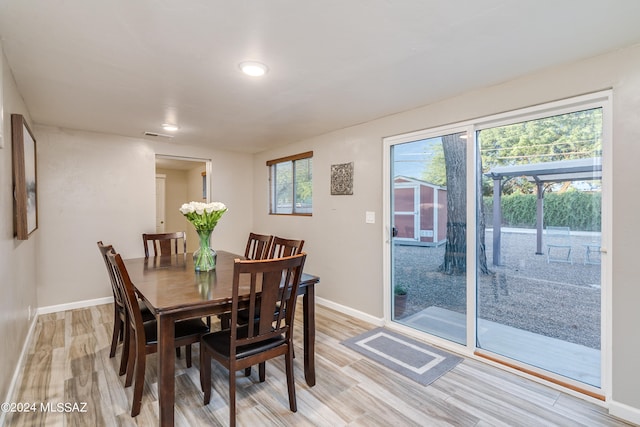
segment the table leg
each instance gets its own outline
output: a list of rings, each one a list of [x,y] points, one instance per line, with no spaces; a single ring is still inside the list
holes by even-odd
[[[313,285],[307,287],[303,299],[303,319],[304,323],[303,327],[304,355],[304,369],[306,382],[310,387],[314,386],[316,382],[315,371],[315,290]]]
[[[158,315],[158,323],[158,392],[160,423],[161,426],[174,426],[175,381],[175,353],[174,349],[175,335],[175,324],[173,319],[168,315]]]

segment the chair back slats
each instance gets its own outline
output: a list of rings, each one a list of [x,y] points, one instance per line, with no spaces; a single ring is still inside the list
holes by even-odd
[[[260,260],[268,258],[269,252],[273,238],[273,236],[269,235],[263,235],[254,233],[250,233],[246,246],[244,255],[246,259],[255,260]]]
[[[304,240],[287,239],[275,236],[272,241],[270,250],[268,258],[271,259],[287,257],[293,256],[301,253],[304,245]]]
[[[143,244],[144,245],[145,257],[149,257],[150,254],[149,245],[153,248],[153,255],[156,256],[168,255],[180,253],[179,248],[182,247],[182,253],[186,253],[187,249],[186,244],[186,232],[181,231],[179,232],[147,234],[142,234]],[[180,240],[182,240],[182,244],[179,245]]]
[[[304,240],[287,239],[280,237],[268,235],[262,235],[254,233],[250,233],[245,250],[245,259],[250,260],[274,259],[293,256],[301,253],[304,244]],[[240,324],[246,324],[248,320],[254,318],[253,314],[249,313],[249,309],[245,309],[239,314]],[[228,312],[220,316],[222,329],[225,329],[229,327],[232,318]],[[279,312],[279,305],[278,308],[275,313]],[[259,312],[259,309],[254,310]]]
[[[112,289],[115,304],[123,309],[126,309],[122,294],[118,286],[116,277],[112,268],[109,262],[107,255],[109,252],[114,251],[112,245],[105,245],[102,241],[98,241],[97,244],[102,256],[106,266]]]
[[[249,282],[248,308],[249,318],[255,321],[247,323],[246,332],[238,335],[238,328],[231,328],[231,354],[234,354],[235,348],[273,339],[284,335],[288,338],[292,327],[293,317],[299,284],[306,257],[306,253],[301,253],[294,256],[268,260],[235,260],[234,270],[232,310],[231,316],[233,324],[237,324],[238,320],[237,316],[240,303],[240,287],[247,282],[240,279],[244,276],[248,276]]]
[[[143,330],[143,324],[144,324],[139,304],[137,303],[137,299],[134,288],[123,261],[120,255],[112,250],[106,254],[118,286],[124,298],[129,320],[135,330]],[[144,337],[137,337],[135,338],[144,340]]]
[[[291,300],[291,295],[294,291],[293,287],[290,285],[283,288],[280,293],[280,302],[279,309],[275,318],[276,329],[284,322],[287,326],[291,324],[291,320],[285,317],[289,315],[293,316],[293,310],[295,310],[295,306],[290,308],[288,306],[291,301],[295,304],[297,297],[298,286],[295,287],[295,291],[293,299]],[[293,277],[292,271],[288,270],[284,276],[283,283],[290,284],[297,280],[299,286],[300,277]]]

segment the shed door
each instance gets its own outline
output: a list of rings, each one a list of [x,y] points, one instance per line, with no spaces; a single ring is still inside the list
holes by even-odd
[[[419,195],[418,186],[413,185],[409,186],[400,184],[396,184],[394,191],[394,225],[397,230],[397,234],[396,239],[401,240],[406,240],[419,241]]]

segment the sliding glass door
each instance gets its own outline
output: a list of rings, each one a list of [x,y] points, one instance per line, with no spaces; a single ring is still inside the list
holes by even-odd
[[[385,196],[388,209],[389,321],[400,328],[411,328],[470,349],[474,354],[598,395],[603,386],[603,353],[607,348],[606,302],[610,276],[604,242],[608,241],[605,207],[611,205],[606,183],[606,155],[610,137],[609,92],[603,92],[432,130],[420,131],[385,139],[388,185]]]

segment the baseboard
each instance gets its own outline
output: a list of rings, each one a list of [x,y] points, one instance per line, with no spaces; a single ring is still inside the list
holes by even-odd
[[[109,297],[106,297],[89,300],[78,301],[74,302],[56,305],[40,307],[36,310],[38,315],[70,310],[74,309],[87,307],[111,303],[113,302],[113,296]]]
[[[612,400],[609,404],[609,414],[613,416],[640,426],[640,409],[623,404]]]
[[[339,312],[343,313],[358,319],[372,324],[379,327],[384,325],[384,319],[375,317],[360,311],[354,309],[316,296],[316,303]]]
[[[16,367],[5,398],[4,402],[16,402],[14,395],[17,385],[21,383],[22,377],[23,367],[25,363],[26,355],[32,341],[38,317],[38,313],[36,312],[32,319]],[[6,411],[0,411],[0,426],[5,426]]]

